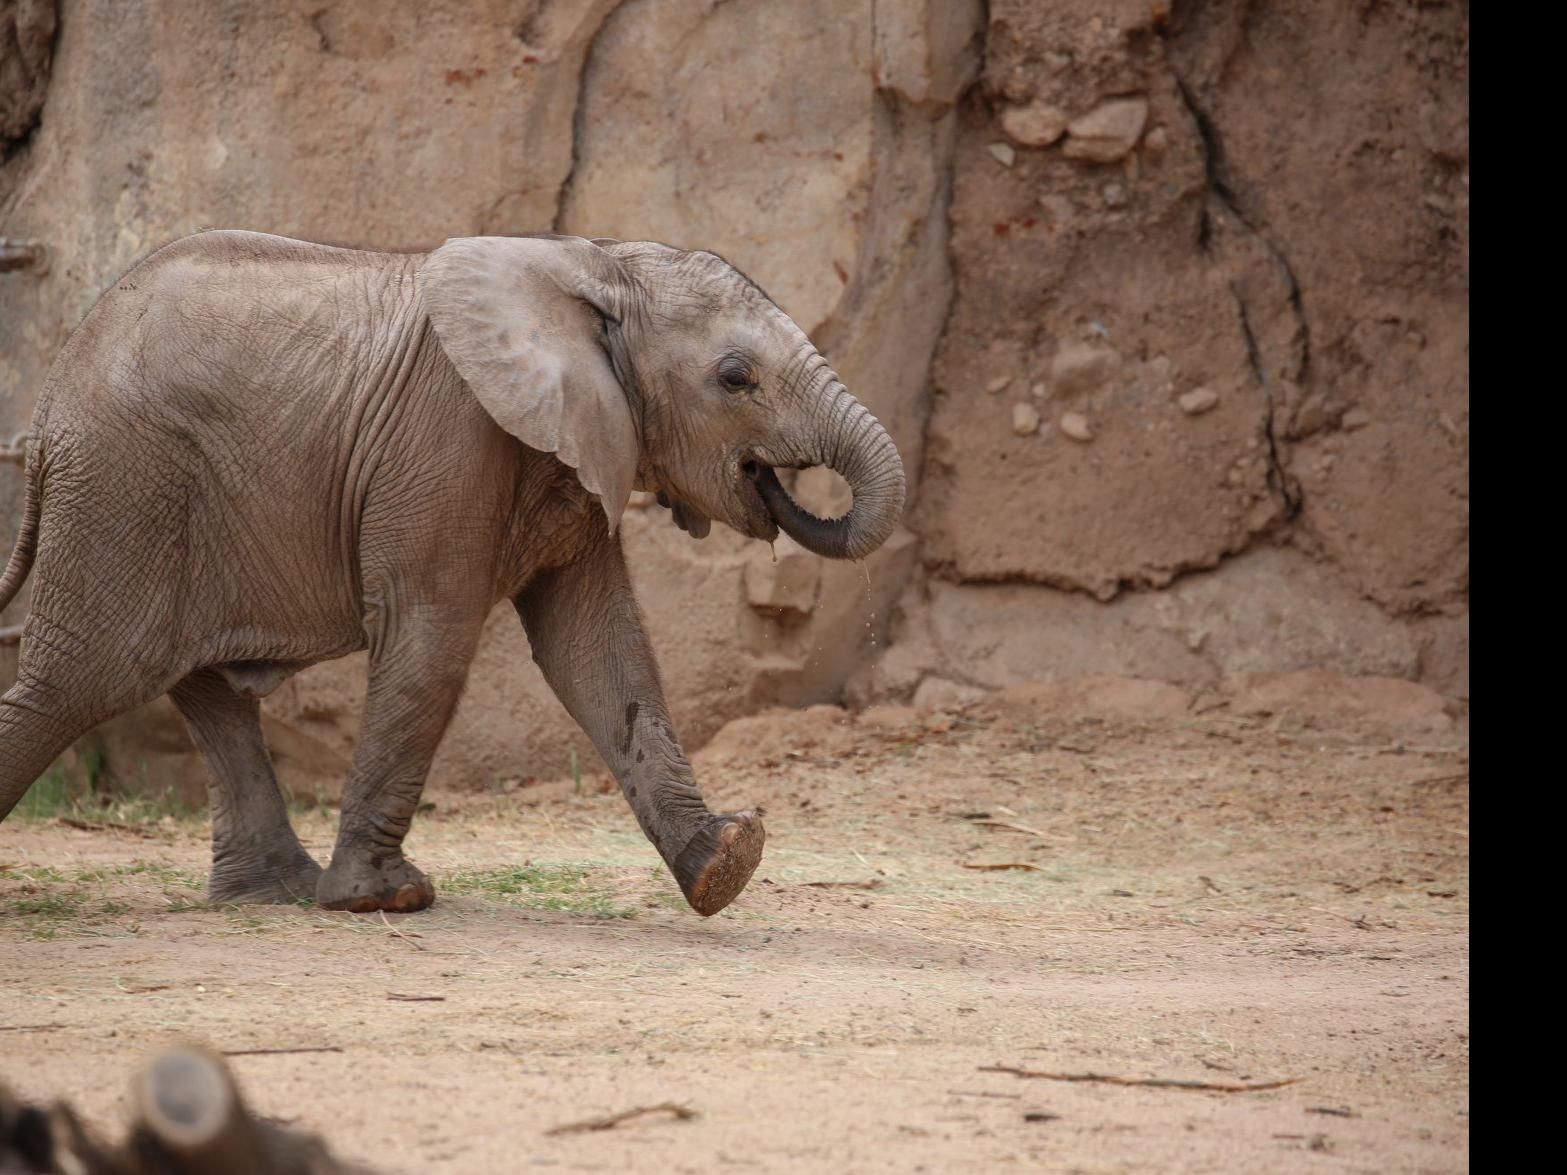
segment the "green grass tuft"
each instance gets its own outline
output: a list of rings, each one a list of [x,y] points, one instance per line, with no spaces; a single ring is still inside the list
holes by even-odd
[[[521,866],[508,868],[459,872],[438,880],[438,888],[446,893],[508,899],[532,909],[549,910],[598,919],[629,919],[637,916],[637,910],[619,903],[616,895],[596,883],[591,870],[572,866]]]
[[[128,878],[160,888],[163,905],[158,912],[174,913],[206,907],[200,896],[205,878],[160,862],[139,861],[127,864],[99,865],[65,869],[47,865],[0,864],[0,927],[19,929],[29,938],[50,940],[67,933],[76,934],[116,921],[131,912],[131,907],[118,899],[123,896]]]

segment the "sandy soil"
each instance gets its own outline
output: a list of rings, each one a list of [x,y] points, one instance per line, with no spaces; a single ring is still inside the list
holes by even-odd
[[[394,1171],[635,1170],[1459,1170],[1468,1167],[1468,754],[1465,733],[1442,715],[1389,715],[1321,705],[1260,707],[1123,683],[1102,689],[1017,694],[936,714],[883,708],[852,718],[826,708],[736,722],[698,760],[714,801],[768,805],[769,854],[751,889],[726,913],[704,921],[685,909],[616,795],[554,783],[479,797],[438,795],[410,842],[442,892],[432,911],[389,921],[296,908],[205,908],[199,900],[206,855],[200,824],[167,819],[127,833],[13,821],[0,828],[0,1078],[33,1101],[69,1096],[91,1121],[118,1136],[130,1073],[160,1043],[190,1038],[223,1050],[329,1047],[339,1051],[238,1056],[231,1063],[260,1112],[326,1135],[338,1152]],[[1296,1081],[1274,1091],[1229,1093],[1026,1079],[983,1066],[1234,1083]],[[697,1111],[689,1121],[652,1114],[603,1132],[546,1134],[560,1124],[671,1100]],[[330,812],[299,817],[307,844],[324,856],[332,836]]]

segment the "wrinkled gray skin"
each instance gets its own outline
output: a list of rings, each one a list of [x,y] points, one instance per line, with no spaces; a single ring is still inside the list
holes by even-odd
[[[16,684],[0,700],[0,819],[72,740],[110,716],[169,692],[210,764],[214,852],[213,899],[290,902],[312,894],[325,908],[417,910],[434,899],[430,882],[401,852],[428,768],[457,701],[487,613],[502,599],[514,603],[546,680],[610,765],[642,827],[699,913],[714,913],[741,891],[762,854],[759,814],[710,812],[669,721],[657,669],[627,577],[616,527],[632,487],[656,490],[698,538],[713,518],[764,541],[782,529],[823,556],[861,558],[887,538],[901,514],[905,480],[888,434],[846,390],[796,325],[742,275],[712,254],[572,237],[456,238],[429,255],[352,251],[228,230],[181,239],[144,261],[105,295],[63,348],[39,401],[28,450],[28,499],[22,531],[0,585],[0,608],[35,573]],[[332,859],[324,873],[296,840],[262,740],[257,700],[302,667],[369,649],[369,689]],[[855,495],[843,519],[818,520],[793,503],[772,470],[824,464],[843,474]]]

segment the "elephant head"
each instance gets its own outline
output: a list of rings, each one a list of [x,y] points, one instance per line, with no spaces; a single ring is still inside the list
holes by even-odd
[[[427,311],[444,351],[496,422],[531,448],[556,454],[600,500],[613,530],[634,486],[657,490],[683,528],[702,538],[712,517],[749,536],[771,541],[780,528],[810,551],[833,558],[862,558],[886,540],[900,519],[906,487],[901,460],[886,430],[844,386],[797,325],[756,285],[718,256],[647,242],[590,241],[577,237],[454,238],[430,255],[420,273]],[[854,498],[842,518],[820,519],[794,501],[775,470],[829,466],[847,481]]]

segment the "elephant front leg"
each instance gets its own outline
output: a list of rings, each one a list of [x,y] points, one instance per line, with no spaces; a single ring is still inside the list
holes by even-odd
[[[321,876],[315,893],[320,907],[364,913],[381,909],[407,913],[425,908],[434,901],[434,887],[425,874],[404,857],[402,845],[416,811],[431,762],[459,698],[479,631],[476,624],[449,629],[416,624],[404,615],[396,642],[373,652],[361,735],[343,796],[338,837],[329,867]]]
[[[663,857],[691,907],[706,917],[724,908],[743,890],[761,859],[765,835],[760,815],[755,809],[717,815],[708,808],[670,722],[654,657],[632,594],[618,546],[607,539],[579,562],[542,577],[515,601],[540,668],[566,709],[587,733],[617,779],[645,834]]]

